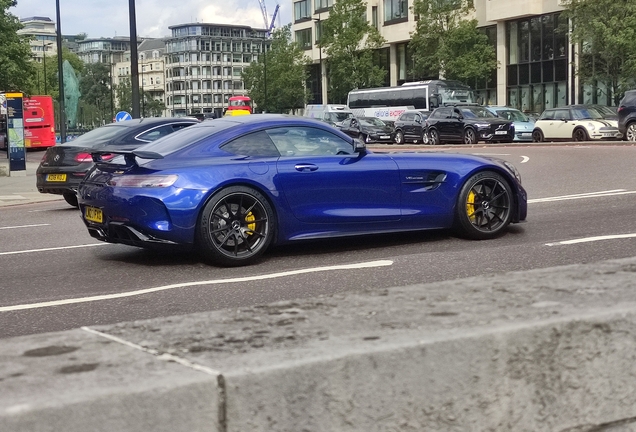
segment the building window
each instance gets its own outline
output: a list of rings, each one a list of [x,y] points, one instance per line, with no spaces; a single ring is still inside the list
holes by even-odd
[[[305,19],[309,19],[311,15],[310,12],[310,0],[299,1],[294,3],[294,21],[300,21]]]
[[[406,0],[384,0],[384,21],[387,22],[406,19],[408,18],[408,5]]]
[[[312,39],[311,41],[312,36],[311,29],[306,29],[302,30],[296,31],[296,41],[303,49],[308,50],[312,48]]]
[[[371,25],[377,29],[379,28],[378,17],[378,10],[377,6],[372,6],[371,17]]]
[[[319,11],[328,9],[332,7],[333,5],[333,0],[315,0],[315,11]]]

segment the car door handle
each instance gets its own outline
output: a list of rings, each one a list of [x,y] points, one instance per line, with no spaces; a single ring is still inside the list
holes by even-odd
[[[319,167],[313,164],[298,164],[294,166],[296,170],[301,172],[312,171],[316,171],[318,168]]]

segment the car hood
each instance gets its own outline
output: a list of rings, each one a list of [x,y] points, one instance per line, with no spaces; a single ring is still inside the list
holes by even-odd
[[[516,121],[514,122],[515,130],[518,131],[532,131],[534,128],[535,123],[533,122]]]
[[[510,121],[498,118],[472,118],[466,119],[465,117],[464,121],[471,124],[480,123],[485,123],[493,125],[507,124],[511,123]]]
[[[376,126],[363,126],[362,130],[366,132],[377,133],[388,133],[392,132],[393,129],[389,126],[382,126],[384,127]]]

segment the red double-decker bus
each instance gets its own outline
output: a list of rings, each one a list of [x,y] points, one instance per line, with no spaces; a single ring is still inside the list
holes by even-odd
[[[24,137],[25,147],[30,148],[42,148],[54,146],[56,142],[54,114],[53,101],[51,96],[30,96],[32,97],[23,99],[23,111]]]
[[[250,97],[244,96],[231,96],[228,101],[229,102],[228,107],[226,111],[226,115],[233,115],[232,111],[236,111],[236,113],[245,114],[245,111],[248,111],[248,115],[252,113],[252,102]]]

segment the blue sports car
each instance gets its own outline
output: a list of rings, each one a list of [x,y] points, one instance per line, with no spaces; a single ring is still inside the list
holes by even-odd
[[[509,224],[526,220],[527,197],[517,170],[507,162],[475,156],[443,153],[372,153],[364,144],[325,123],[302,117],[266,114],[219,119],[195,125],[132,151],[92,153],[96,164],[80,185],[78,193],[82,217],[91,236],[104,241],[143,247],[170,246],[199,250],[205,258],[219,265],[230,266],[250,264],[258,260],[270,245],[313,239],[404,231],[453,228],[465,238],[486,239],[500,235]]]

